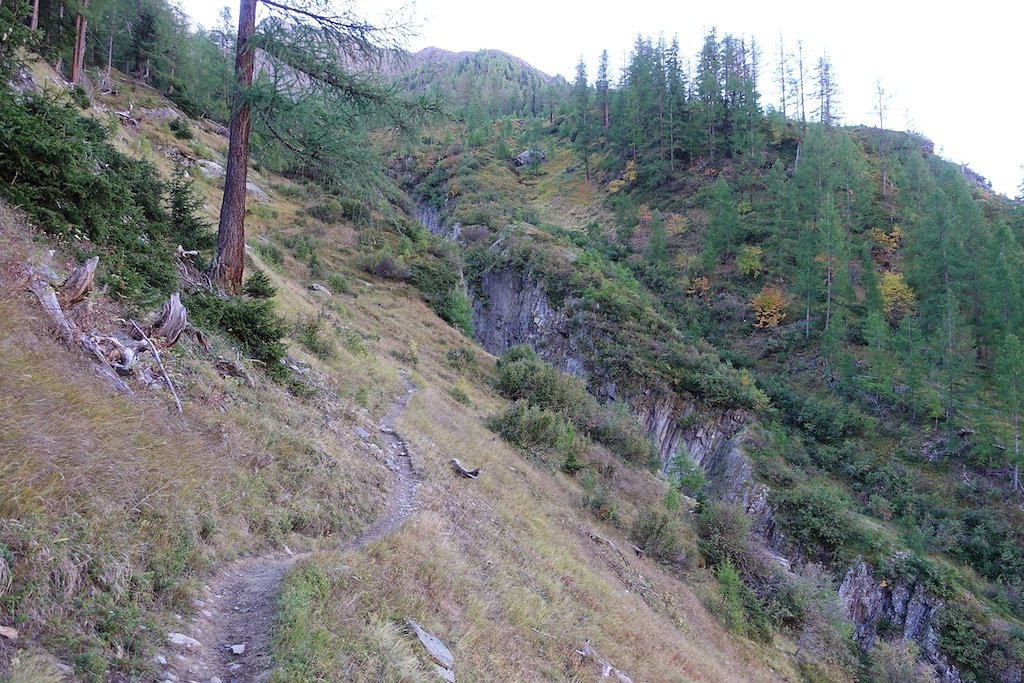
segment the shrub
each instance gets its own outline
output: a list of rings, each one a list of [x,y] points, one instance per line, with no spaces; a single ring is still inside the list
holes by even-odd
[[[456,369],[464,369],[468,367],[475,367],[476,363],[476,355],[471,349],[460,347],[451,349],[446,352],[446,359],[449,365]]]
[[[181,139],[190,139],[194,137],[194,132],[188,119],[184,117],[177,117],[170,121],[168,125],[169,128],[176,138]]]
[[[674,487],[699,500],[704,499],[707,480],[702,468],[691,459],[681,446],[680,449],[672,459],[669,465],[668,473]]]
[[[455,287],[448,293],[442,313],[442,318],[460,330],[468,337],[473,337],[474,327],[472,317],[472,310],[467,294],[459,287]]]
[[[650,440],[631,416],[624,405],[602,406],[588,392],[581,379],[562,373],[543,362],[533,350],[525,346],[518,346],[511,349],[499,359],[496,387],[504,397],[514,400],[525,400],[531,404],[560,414],[593,439],[605,445],[617,455],[632,462],[650,465],[656,462],[656,454]]]
[[[750,542],[750,520],[743,510],[733,505],[715,502],[701,506],[697,521],[697,530],[700,550],[710,566],[717,566],[727,561],[738,567],[745,568],[754,566],[754,555]]]
[[[262,270],[255,268],[245,282],[243,288],[244,294],[255,299],[271,299],[275,296],[277,291],[268,275]]]
[[[458,402],[465,405],[469,405],[471,402],[470,398],[466,390],[466,384],[464,380],[460,379],[453,386],[449,388],[448,392],[451,397]]]
[[[582,503],[598,518],[607,521],[618,522],[618,511],[614,501],[611,499],[609,484],[592,471],[587,471],[581,482],[584,493]]]
[[[102,280],[116,293],[147,302],[157,301],[176,289],[178,274],[174,259],[175,243],[194,244],[200,241],[187,234],[201,222],[174,220],[165,205],[168,189],[153,165],[124,156],[108,142],[109,132],[92,119],[85,117],[48,94],[15,96],[6,89],[0,89],[0,150],[0,192],[10,203],[22,206],[48,234],[68,240],[82,258],[97,254],[102,255]]]
[[[347,294],[351,292],[351,286],[346,278],[339,274],[331,274],[327,279],[329,287],[331,288],[332,292],[339,293],[343,293]]]
[[[836,487],[824,484],[805,487],[794,491],[773,491],[773,502],[777,507],[777,520],[788,536],[804,550],[812,554],[824,552],[834,559],[839,551],[856,540],[858,536],[848,510],[854,506]]]
[[[750,306],[755,316],[754,328],[776,328],[786,316],[786,303],[782,292],[779,288],[766,286],[750,301]]]
[[[743,581],[735,566],[726,559],[717,568],[716,575],[722,600],[722,614],[728,630],[762,643],[771,643],[773,636],[773,630],[771,621],[756,595]]]
[[[884,272],[879,280],[879,287],[882,297],[884,310],[887,318],[892,324],[898,324],[901,319],[914,308],[916,301],[914,294],[901,273]]]
[[[410,278],[410,269],[403,264],[388,250],[383,250],[365,260],[363,264],[364,270],[384,279],[400,280],[404,281]]]
[[[274,311],[273,302],[267,299],[254,299],[246,296],[223,298],[214,294],[200,293],[188,296],[185,303],[192,318],[202,325],[222,331],[238,344],[242,353],[263,363],[269,376],[281,379],[287,374],[281,362],[286,352],[283,340],[287,332],[286,324]]]
[[[487,426],[515,445],[533,453],[562,454],[566,455],[571,452],[579,454],[586,448],[585,440],[579,436],[574,426],[559,415],[551,411],[534,406],[525,401],[518,401],[501,414],[490,419]]]
[[[297,340],[307,351],[320,358],[325,359],[331,357],[334,353],[334,344],[329,340],[325,338],[324,327],[326,320],[322,312],[312,316],[305,318],[296,325],[295,331]]]
[[[762,258],[763,254],[763,250],[757,246],[748,245],[743,247],[737,259],[737,264],[741,272],[748,277],[756,278],[760,276],[763,270]]]
[[[634,522],[630,530],[630,538],[634,544],[645,550],[648,555],[661,562],[670,563],[678,561],[683,551],[683,544],[679,522],[669,511],[656,508],[650,508],[641,512]]]

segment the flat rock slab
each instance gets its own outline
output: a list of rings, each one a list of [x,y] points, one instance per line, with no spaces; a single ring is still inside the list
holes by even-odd
[[[446,680],[454,682],[454,674],[452,670],[454,662],[454,658],[451,652],[440,639],[426,631],[418,624],[410,619],[406,620],[407,626],[413,631],[433,661],[438,665],[438,669],[443,669],[452,676],[450,678],[438,672]]]

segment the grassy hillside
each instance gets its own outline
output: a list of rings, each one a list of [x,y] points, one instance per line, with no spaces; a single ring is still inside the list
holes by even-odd
[[[454,233],[466,262],[465,279],[486,310],[487,292],[479,290],[482,274],[510,268],[541,287],[551,304],[567,316],[571,343],[583,356],[589,388],[600,396],[609,380],[628,401],[666,392],[697,399],[703,410],[687,421],[714,420],[716,409],[743,408],[759,423],[745,449],[758,480],[767,484],[783,551],[801,565],[822,563],[839,583],[857,557],[865,557],[886,581],[917,582],[946,604],[938,642],[967,680],[1001,680],[1019,667],[1019,561],[1024,544],[1018,535],[1019,493],[1013,486],[1013,405],[1005,400],[1007,364],[999,365],[1001,335],[1019,329],[1010,295],[1018,285],[1020,254],[1020,209],[962,175],[957,166],[936,157],[920,136],[813,125],[807,135],[764,121],[768,141],[756,168],[742,155],[682,165],[660,185],[617,148],[610,134],[590,149],[594,178],[585,180],[573,113],[551,122],[497,121],[486,139],[446,139],[403,169],[410,188],[441,211],[443,233]],[[513,168],[510,156],[528,147],[543,149],[548,159],[536,168]],[[755,570],[741,572],[768,610],[778,595]],[[883,150],[889,183],[881,192]],[[980,651],[999,653],[986,662]],[[822,188],[836,188],[828,200]]]
[[[288,380],[244,359],[256,386],[216,372],[216,357],[234,358],[234,336],[211,327],[212,349],[185,340],[163,358],[185,408],[180,417],[163,388],[137,385],[131,398],[111,394],[76,354],[54,340],[33,296],[23,289],[24,267],[46,264],[59,280],[79,255],[118,253],[98,235],[75,242],[6,204],[3,208],[2,451],[0,625],[16,628],[19,640],[0,639],[0,675],[7,680],[117,680],[155,677],[166,631],[185,628],[208,574],[230,558],[269,549],[323,549],[289,575],[281,598],[275,644],[276,680],[417,680],[425,662],[398,628],[402,618],[414,617],[450,644],[462,677],[485,679],[585,678],[574,651],[590,639],[600,654],[639,680],[745,681],[792,677],[788,640],[764,649],[733,638],[714,616],[719,590],[698,559],[693,532],[682,528],[685,564],[671,574],[650,560],[620,554],[590,534],[630,549],[622,530],[666,488],[650,471],[594,461],[580,477],[559,474],[559,462],[523,456],[481,425],[507,405],[491,389],[494,360],[428,308],[430,275],[447,262],[427,236],[382,214],[348,219],[337,197],[257,171],[251,177],[269,196],[249,205],[249,271],[262,270],[276,290],[273,310],[285,320]],[[339,556],[330,549],[375,518],[392,480],[382,457],[356,430],[375,431],[375,422],[400,386],[397,368],[407,368],[421,389],[399,426],[411,447],[419,480],[418,511],[406,528],[362,551]],[[176,154],[218,162],[227,142],[198,122],[180,142],[169,127],[179,116],[142,115],[139,126],[116,126],[114,147],[155,165],[166,179]],[[145,317],[146,295],[128,299],[110,284],[75,319],[113,332],[122,316]],[[422,273],[412,285],[370,275],[385,244],[393,251],[412,244]],[[218,181],[191,166],[202,214],[219,205]],[[165,106],[156,93],[126,80],[119,96],[157,108]],[[478,481],[454,479],[446,463],[453,457],[485,470]],[[125,266],[102,259],[102,282],[116,283]],[[98,105],[123,110],[126,102],[108,95]],[[313,280],[332,288],[330,296],[308,289]],[[99,106],[83,113],[104,119]]]

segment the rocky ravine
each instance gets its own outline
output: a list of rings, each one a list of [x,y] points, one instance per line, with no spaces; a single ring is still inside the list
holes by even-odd
[[[713,497],[742,507],[752,519],[752,527],[770,551],[786,568],[801,561],[798,556],[784,557],[785,545],[782,533],[776,528],[769,487],[755,479],[751,463],[743,448],[754,425],[753,418],[742,410],[708,411],[694,397],[660,394],[648,391],[638,396],[623,397],[632,407],[637,420],[652,437],[664,468],[681,448],[706,472]],[[472,305],[478,341],[492,354],[500,355],[516,344],[527,344],[548,362],[587,381],[595,395],[616,398],[615,387],[588,372],[585,345],[570,332],[571,301],[561,310],[555,309],[537,282],[525,273],[504,269],[484,274]],[[922,585],[887,585],[877,579],[863,559],[849,569],[839,593],[847,614],[855,624],[855,641],[866,651],[873,646],[883,618],[901,633],[903,640],[916,642],[942,683],[961,683],[959,672],[939,651],[936,618],[943,606],[942,601],[928,595]]]
[[[164,667],[162,681],[192,681],[199,683],[261,682],[268,679],[273,669],[270,645],[277,596],[284,576],[288,569],[308,554],[295,554],[287,550],[283,552],[243,559],[233,563],[212,578],[204,588],[204,598],[195,602],[199,612],[184,633],[168,633],[168,642],[174,651],[167,656],[158,656],[157,663]],[[389,465],[393,465],[395,480],[386,508],[380,517],[356,538],[340,546],[340,550],[358,549],[382,538],[399,528],[412,512],[415,487],[411,458],[404,442],[394,428],[395,421],[403,412],[416,387],[403,372],[406,391],[394,401],[381,423],[380,432]]]

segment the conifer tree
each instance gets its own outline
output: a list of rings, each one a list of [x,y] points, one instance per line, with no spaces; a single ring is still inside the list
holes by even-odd
[[[574,144],[577,153],[584,165],[586,180],[590,182],[590,147],[592,143],[593,131],[593,125],[590,112],[590,90],[587,80],[587,69],[582,56],[576,68],[576,77],[573,87]]]
[[[274,95],[286,93],[288,97],[333,97],[353,109],[400,127],[406,126],[412,119],[437,112],[437,103],[424,100],[409,102],[400,98],[394,88],[360,73],[345,71],[344,60],[359,64],[374,64],[385,49],[398,48],[405,31],[402,26],[375,26],[362,20],[349,8],[336,10],[321,0],[294,0],[286,4],[275,0],[240,0],[239,23],[236,45],[235,75],[224,191],[212,276],[217,285],[226,291],[238,292],[241,288],[244,259],[244,222],[256,50],[257,45],[271,65],[269,72]],[[255,17],[257,2],[262,2],[269,12],[257,37]],[[280,127],[281,144],[288,144],[286,128]]]
[[[712,187],[707,201],[708,227],[704,237],[704,266],[709,269],[725,255],[735,250],[739,231],[739,222],[732,190],[724,175],[720,174]]]
[[[1024,488],[1021,484],[1019,470],[1022,457],[1020,427],[1021,414],[1024,413],[1024,343],[1012,332],[1006,334],[1003,345],[997,357],[996,366],[997,387],[1001,404],[1010,420],[1013,441],[1011,460],[1012,473],[1011,488],[1016,492],[1024,492]]]
[[[608,131],[609,126],[610,106],[610,100],[609,59],[607,50],[602,50],[599,61],[597,76],[595,83],[596,91],[596,104],[601,117],[602,125],[604,131]]]

